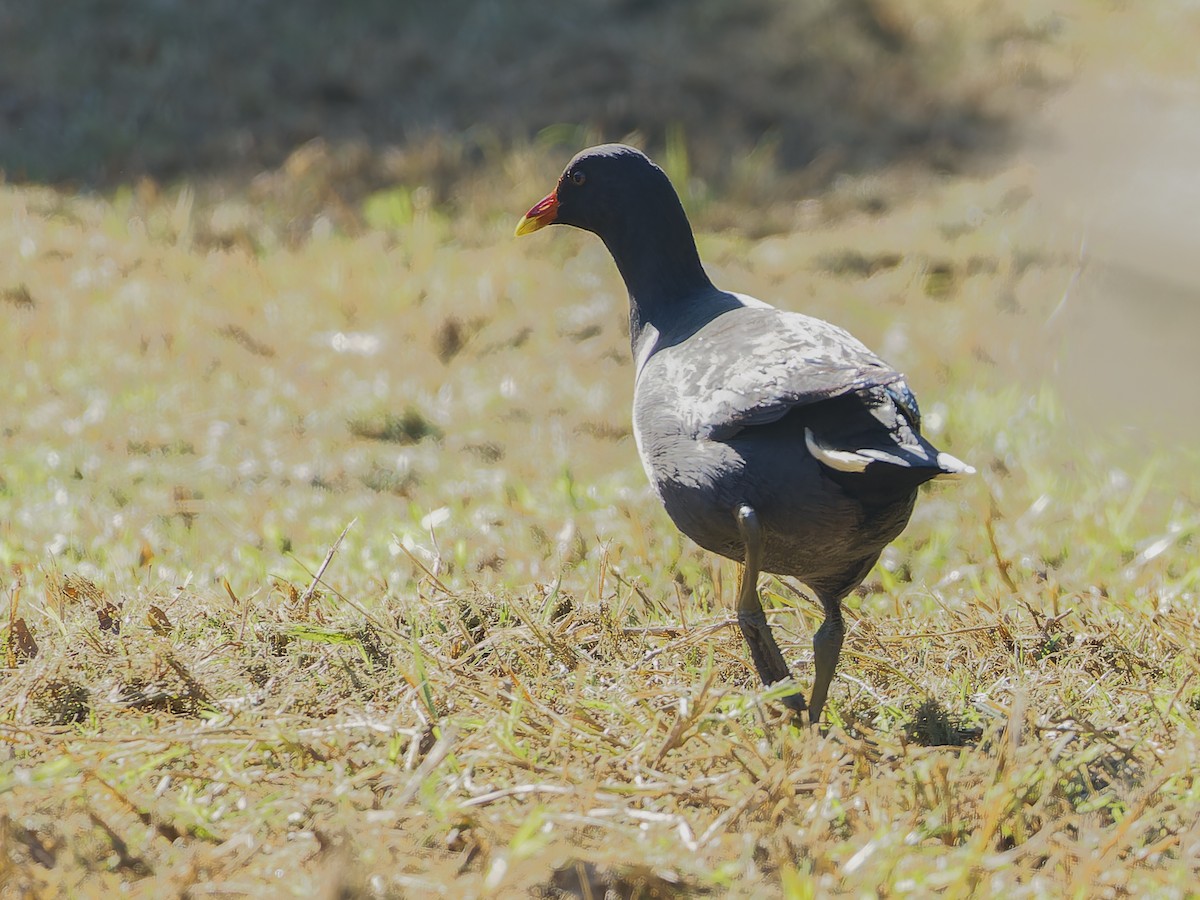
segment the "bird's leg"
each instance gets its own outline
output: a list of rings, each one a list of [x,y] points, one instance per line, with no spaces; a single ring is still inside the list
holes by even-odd
[[[810,707],[810,721],[815,724],[818,722],[825,703],[839,657],[844,635],[844,627],[840,604],[840,600],[828,600],[822,596],[822,600],[826,615],[825,620],[813,637],[815,675],[813,691]]]
[[[763,552],[761,527],[754,509],[748,505],[741,505],[736,513],[738,530],[745,548],[745,562],[739,587],[737,614],[739,627],[749,647],[757,672],[765,685],[770,685],[790,677],[790,672],[767,622],[757,591],[757,579],[760,572]],[[798,714],[802,714],[806,707],[803,695],[798,692],[783,698],[784,705]]]

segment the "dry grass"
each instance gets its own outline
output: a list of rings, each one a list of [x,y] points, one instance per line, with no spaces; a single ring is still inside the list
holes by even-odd
[[[844,179],[808,200],[783,195],[756,211],[694,193],[702,250],[717,281],[845,324],[908,373],[937,442],[981,469],[975,480],[924,492],[911,526],[848,604],[850,632],[823,733],[793,727],[756,680],[727,608],[736,572],[678,537],[644,484],[627,426],[631,376],[618,279],[598,241],[558,231],[511,243],[512,221],[544,192],[562,160],[541,149],[499,153],[464,179],[452,207],[410,182],[347,207],[335,189],[358,151],[310,144],[240,193],[140,185],[91,199],[31,186],[0,189],[0,562],[0,590],[9,602],[0,697],[0,890],[6,895],[526,896],[827,895],[1191,896],[1200,873],[1198,503],[1195,455],[1148,426],[1129,433],[1123,410],[1085,419],[1060,391],[1068,340],[1104,270],[1079,266],[1079,236],[1041,202],[1025,165],[948,179],[902,167]],[[820,612],[793,585],[764,582],[771,616],[802,682]],[[717,228],[758,213],[778,223],[764,239]],[[1050,320],[1070,284],[1070,308]]]

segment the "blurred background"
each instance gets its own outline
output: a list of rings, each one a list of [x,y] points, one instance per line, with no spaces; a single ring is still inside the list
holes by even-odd
[[[307,236],[315,218],[350,232],[364,227],[364,200],[397,184],[423,187],[427,201],[454,214],[468,214],[481,171],[494,183],[501,154],[530,143],[545,150],[549,170],[587,142],[626,138],[663,157],[702,228],[732,228],[751,237],[795,231],[812,211],[798,204],[853,174],[904,169],[943,175],[1028,163],[1034,189],[1065,244],[1078,244],[1080,269],[1052,323],[1058,377],[1087,414],[1173,430],[1200,412],[1191,385],[1200,374],[1192,336],[1198,331],[1194,211],[1200,198],[1200,99],[1196,85],[1197,12],[1195,3],[1044,2],[958,3],[905,0],[746,0],[583,0],[571,5],[477,0],[398,4],[384,0],[257,2],[157,0],[132,6],[107,0],[65,0],[51,4],[0,3],[0,168],[10,182],[51,184],[63,190],[151,192],[186,180],[206,203],[251,187],[251,200],[277,212],[271,226],[287,240]],[[236,208],[198,229],[199,241],[257,243]],[[887,206],[887,185],[863,204]],[[897,189],[921,191],[919,178]]]
[[[564,163],[583,145],[621,139],[647,148],[677,184],[716,282],[844,324],[911,376],[936,438],[999,477],[1029,462],[1017,445],[1040,441],[1054,473],[1089,455],[1133,468],[1158,452],[1173,460],[1153,477],[1173,484],[1175,447],[1197,436],[1200,312],[1194,214],[1200,197],[1200,7],[1192,2],[869,0],[583,0],[569,4],[452,0],[436,3],[186,0],[18,2],[0,2],[0,307],[9,402],[0,415],[7,467],[0,476],[0,550],[10,562],[64,554],[101,572],[113,554],[134,566],[170,553],[179,572],[212,550],[214,572],[266,571],[294,546],[321,547],[357,513],[379,519],[359,537],[373,565],[407,579],[411,568],[389,534],[440,559],[431,530],[450,534],[463,570],[519,580],[597,552],[591,541],[652,513],[628,436],[628,349],[621,285],[601,246],[581,233],[511,242],[512,223],[552,186]],[[513,544],[515,515],[533,543]],[[548,470],[562,496],[544,497]]]
[[[702,175],[721,172],[736,155],[767,147],[787,169],[808,167],[821,157],[820,174],[919,156],[939,165],[959,165],[965,154],[1001,150],[1010,116],[1055,80],[1031,62],[1062,25],[1052,10],[1015,16],[1008,10],[942,19],[938,5],[872,0],[846,2],[599,0],[552,6],[530,0],[412,3],[360,0],[334,6],[319,0],[193,3],[163,0],[130,6],[106,0],[70,0],[54,4],[4,3],[0,158],[10,177],[103,188],[149,176],[158,180],[206,175],[251,175],[277,166],[309,139],[359,144],[369,151],[403,147],[435,135],[460,141],[473,153],[543,135],[573,146],[579,127],[614,137],[637,132],[661,148],[669,128],[683,129]]]

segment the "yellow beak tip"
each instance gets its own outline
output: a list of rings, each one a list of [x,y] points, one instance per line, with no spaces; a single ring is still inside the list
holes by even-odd
[[[545,223],[533,217],[522,217],[515,229],[514,236],[518,237],[529,234],[541,229]]]
[[[534,232],[556,221],[558,208],[558,202],[556,192],[551,192],[528,211],[518,224],[515,230],[515,236],[520,236]]]

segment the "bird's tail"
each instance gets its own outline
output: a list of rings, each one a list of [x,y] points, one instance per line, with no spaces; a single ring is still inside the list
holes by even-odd
[[[936,458],[937,464],[941,471],[934,479],[960,479],[976,473],[977,469],[945,451],[938,451]]]

